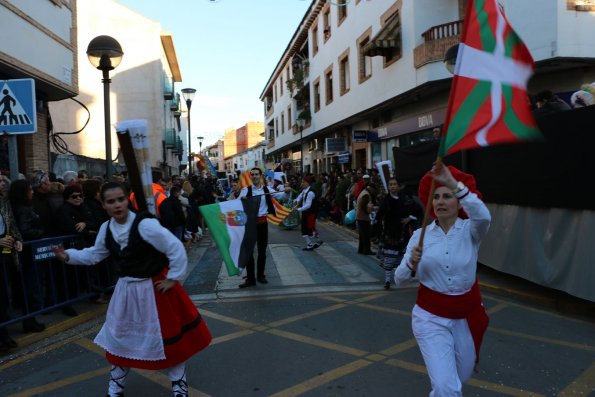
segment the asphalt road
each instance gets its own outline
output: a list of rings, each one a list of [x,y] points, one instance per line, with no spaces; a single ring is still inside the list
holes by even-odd
[[[227,276],[221,265],[220,256],[208,237],[189,248],[190,270],[184,285],[213,333],[213,344],[187,362],[187,373],[191,396],[425,396],[431,391],[422,359],[411,332],[410,312],[415,300],[416,288],[383,290],[383,272],[374,258],[357,254],[357,242],[350,231],[323,223],[320,227],[325,244],[313,252],[301,251],[304,244],[297,230],[288,231],[271,228],[267,265],[268,284],[246,289],[237,288],[242,278]],[[595,322],[581,320],[514,299],[511,295],[484,289],[484,300],[491,322],[482,347],[479,371],[464,387],[464,396],[595,396]],[[10,397],[41,396],[105,396],[108,376],[108,365],[101,350],[92,341],[102,322],[101,315],[68,327],[0,361],[0,395]],[[170,384],[164,374],[134,370],[129,377],[125,396],[171,396]]]

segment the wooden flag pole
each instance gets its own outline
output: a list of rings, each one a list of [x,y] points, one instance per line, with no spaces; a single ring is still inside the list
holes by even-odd
[[[432,204],[434,192],[436,188],[436,184],[434,179],[432,178],[430,189],[425,208],[424,216],[421,229],[419,242],[418,243],[418,247],[421,251],[423,248],[423,242],[425,235],[426,230],[432,208]],[[442,157],[438,157],[435,164],[438,169],[443,166]],[[411,273],[411,277],[415,276],[416,271],[412,270]]]
[[[142,180],[135,156],[129,131],[127,130],[124,132],[118,131],[117,135],[127,168],[128,174],[128,178],[131,188],[134,193],[135,199],[139,212],[147,211],[148,207],[144,193]]]

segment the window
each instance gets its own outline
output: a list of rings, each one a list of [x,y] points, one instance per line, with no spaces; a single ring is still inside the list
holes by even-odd
[[[312,50],[314,56],[318,51],[319,48],[318,43],[318,29],[317,22],[315,22],[315,24],[312,30]]]
[[[282,97],[283,93],[283,78],[281,75],[280,80],[280,94]]]
[[[273,94],[274,102],[278,101],[277,100],[277,87],[278,86],[274,85],[274,90]]]
[[[323,24],[324,28],[323,32],[324,36],[324,40],[325,42],[330,39],[331,35],[330,16],[330,7],[327,7],[323,14]]]
[[[281,127],[280,125],[281,130],[281,134],[284,134],[285,130],[285,117],[284,112],[281,112]]]
[[[333,76],[332,65],[330,65],[325,72],[325,104],[328,105],[333,102]]]
[[[289,131],[292,127],[292,117],[291,106],[289,106],[287,110],[287,127]]]
[[[279,136],[278,123],[278,118],[275,118],[275,136],[277,137]]]
[[[350,89],[350,78],[349,55],[349,48],[341,55],[338,60],[339,64],[339,72],[340,94],[341,96],[347,93]]]
[[[338,5],[337,9],[338,15],[338,26],[340,26],[347,16],[347,6],[349,2],[345,2],[342,4]]]
[[[371,28],[369,28],[357,39],[358,51],[358,81],[360,84],[364,82],[369,79],[372,75],[372,61],[371,57],[365,55],[364,48],[370,41],[371,32]]]
[[[314,81],[313,85],[314,89],[314,111],[317,112],[320,110],[320,78],[318,78]]]

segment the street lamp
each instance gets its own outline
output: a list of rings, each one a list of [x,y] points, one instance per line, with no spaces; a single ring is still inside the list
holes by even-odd
[[[94,38],[89,44],[86,52],[89,60],[92,65],[103,72],[102,80],[104,87],[104,122],[105,134],[106,156],[106,177],[108,181],[112,175],[111,138],[110,113],[110,106],[109,85],[112,81],[109,77],[109,71],[115,69],[120,63],[123,56],[123,52],[121,47],[117,40],[109,36],[102,35]]]
[[[197,139],[199,143],[199,154],[202,154],[202,143],[204,139],[204,137],[200,136],[198,136]]]
[[[446,68],[451,74],[454,74],[457,59],[459,47],[458,43],[448,48],[444,56],[444,57],[443,61]]]
[[[303,177],[303,135],[303,131],[305,124],[305,119],[301,118],[297,118],[296,121],[298,125],[300,133],[300,172]]]
[[[195,95],[197,89],[189,88],[185,88],[181,90],[182,94],[187,106],[188,115],[187,116],[188,138],[188,159],[189,175],[193,174],[192,160],[191,149],[191,115],[190,117],[191,109],[191,105]]]

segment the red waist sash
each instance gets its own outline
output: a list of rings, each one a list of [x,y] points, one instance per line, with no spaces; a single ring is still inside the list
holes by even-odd
[[[416,304],[423,309],[437,316],[452,319],[466,319],[474,342],[476,353],[476,362],[479,362],[479,353],[483,337],[488,326],[489,318],[483,305],[477,279],[469,292],[461,295],[447,295],[432,290],[421,284],[418,289],[418,294]]]

